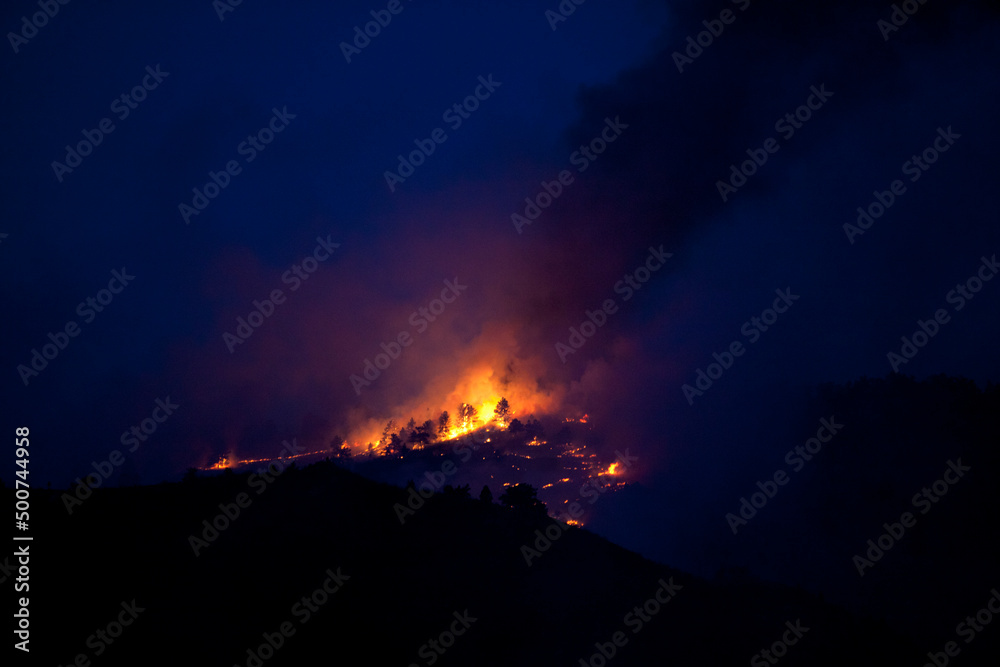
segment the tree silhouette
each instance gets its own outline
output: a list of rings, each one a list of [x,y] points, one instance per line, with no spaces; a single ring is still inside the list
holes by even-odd
[[[506,398],[502,397],[496,405],[494,409],[494,418],[501,427],[507,427],[510,415],[510,407]]]
[[[520,483],[515,485],[507,487],[500,497],[500,504],[516,511],[528,514],[535,514],[546,515],[546,506],[537,498],[537,490],[529,484],[524,483]]]
[[[434,424],[432,420],[427,420],[418,428],[427,434],[428,438],[428,442],[435,440],[436,437]]]
[[[493,500],[493,495],[488,485],[484,485],[479,497],[482,502],[486,504],[492,504]]]
[[[511,420],[509,425],[508,430],[511,434],[515,434],[520,433],[524,431],[524,426],[520,420],[515,418]]]
[[[446,437],[450,429],[450,417],[448,411],[443,411],[438,419],[438,436],[441,438]]]
[[[388,450],[390,442],[390,435],[393,431],[395,423],[391,418],[386,424],[384,428],[378,444],[385,450]]]
[[[443,490],[443,494],[450,497],[465,499],[471,499],[470,486],[467,484],[462,486],[454,487],[451,485],[446,485]]]
[[[478,419],[478,410],[470,404],[466,403],[462,403],[459,408],[459,416],[461,425],[463,429],[469,429],[473,428]]]
[[[409,436],[409,442],[413,445],[417,445],[426,446],[432,438],[432,431],[428,429],[428,425],[432,425],[429,421],[419,427],[418,427],[411,432]]]
[[[335,436],[331,441],[330,445],[332,450],[335,454],[336,458],[341,459],[349,459],[351,456],[351,449],[347,441],[339,436]]]
[[[407,450],[406,444],[397,433],[393,433],[389,435],[389,442],[387,446],[387,452],[392,455],[399,454],[404,454]]]

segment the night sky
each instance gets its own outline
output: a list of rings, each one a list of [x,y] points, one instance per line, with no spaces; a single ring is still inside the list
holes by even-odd
[[[231,452],[245,458],[277,456],[285,439],[322,449],[335,434],[363,444],[386,420],[431,419],[492,382],[520,413],[555,418],[589,416],[598,450],[610,458],[626,448],[639,459],[631,478],[643,492],[631,500],[604,504],[593,529],[639,552],[698,572],[707,543],[728,533],[721,517],[826,416],[802,410],[813,387],[900,372],[921,379],[944,373],[970,379],[983,388],[1000,377],[1000,304],[998,211],[998,12],[990,2],[928,2],[897,28],[889,2],[562,2],[500,2],[266,2],[68,3],[36,31],[22,24],[39,6],[20,0],[4,5],[2,209],[0,247],[4,429],[31,426],[33,483],[64,489],[118,448],[127,460],[107,484],[170,482]],[[363,382],[365,369],[402,334],[408,343],[376,379]],[[122,440],[123,434],[152,416],[161,424],[144,440]],[[934,332],[910,359],[902,356],[922,323]],[[378,18],[391,20],[369,38],[356,36]],[[0,478],[13,485],[9,460]]]

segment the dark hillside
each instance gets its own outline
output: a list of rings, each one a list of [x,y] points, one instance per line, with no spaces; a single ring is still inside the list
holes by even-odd
[[[784,659],[785,664],[858,664],[857,655],[867,655],[873,664],[915,664],[920,652],[880,626],[852,616],[802,592],[748,581],[712,584],[642,558],[580,529],[570,528],[527,565],[519,547],[533,544],[551,520],[451,494],[435,496],[401,526],[392,505],[406,501],[408,491],[371,482],[324,461],[304,469],[288,468],[266,486],[239,474],[156,486],[99,490],[68,518],[57,493],[35,492],[36,525],[46,530],[32,545],[35,648],[52,663],[70,664],[80,652],[94,659],[101,642],[87,637],[116,618],[124,600],[146,610],[99,656],[100,664],[147,662],[150,655],[197,656],[196,664],[256,664],[247,654],[288,621],[294,632],[266,664],[346,661],[356,644],[362,644],[372,664],[431,664],[432,648],[422,646],[445,631],[468,610],[469,627],[441,657],[441,665],[577,665],[621,631],[614,664],[742,664],[783,636],[786,621],[809,628]],[[251,503],[195,556],[188,537],[220,513],[219,504],[230,505],[245,492]],[[344,576],[341,589],[311,611],[296,603],[322,586],[328,573]],[[625,617],[639,604],[651,615]]]

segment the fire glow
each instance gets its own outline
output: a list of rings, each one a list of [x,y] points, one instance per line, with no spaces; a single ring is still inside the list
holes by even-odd
[[[506,430],[514,418],[525,419],[520,415],[548,414],[559,398],[538,388],[537,383],[518,380],[509,362],[498,362],[498,367],[507,368],[507,372],[501,375],[496,372],[492,363],[477,364],[457,382],[446,384],[446,388],[435,396],[426,396],[406,403],[393,411],[395,415],[366,419],[352,431],[347,440],[352,455],[369,454],[385,454],[386,443],[382,442],[385,424],[391,419],[412,418],[418,425],[430,420],[435,428],[435,441],[442,442],[454,440],[481,430]],[[508,403],[508,410],[502,415],[496,413],[496,407],[504,398]],[[448,412],[448,427],[443,431],[438,430],[443,412]]]
[[[602,493],[626,486],[626,471],[618,462],[604,463],[594,447],[588,445],[595,424],[588,414],[556,418],[552,407],[563,404],[564,394],[558,391],[544,392],[536,383],[519,381],[511,363],[505,364],[506,374],[497,374],[490,365],[482,365],[456,383],[431,382],[424,392],[425,398],[412,400],[380,417],[353,415],[352,421],[357,425],[347,439],[332,431],[325,449],[280,459],[284,460],[303,457],[334,458],[362,475],[391,480],[398,460],[430,461],[439,457],[450,457],[463,448],[467,453],[460,461],[462,480],[481,489],[484,483],[499,493],[515,484],[528,483],[539,490],[539,499],[546,503],[553,518],[567,520],[566,507],[597,489]],[[277,459],[240,459],[231,450],[206,470],[217,471],[253,464],[266,463]],[[547,435],[537,413],[555,433]],[[584,525],[586,518],[577,516],[574,525]]]
[[[268,463],[277,459],[269,458],[247,459],[239,459],[234,456],[223,456],[214,464],[201,470],[222,470],[235,468],[260,463]],[[326,450],[318,450],[320,451],[308,452],[285,457],[279,457],[279,460],[289,460],[304,457],[330,453]]]

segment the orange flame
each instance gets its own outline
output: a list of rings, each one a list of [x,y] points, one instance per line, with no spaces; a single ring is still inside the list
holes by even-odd
[[[432,388],[423,396],[392,409],[394,413],[380,418],[367,418],[353,428],[349,439],[353,454],[367,454],[367,442],[373,445],[372,453],[377,455],[383,452],[385,444],[379,442],[383,428],[390,418],[395,419],[397,429],[411,416],[418,422],[430,419],[436,428],[439,415],[446,410],[450,415],[450,429],[440,437],[439,441],[452,440],[481,429],[506,429],[515,416],[546,412],[555,401],[555,397],[537,387],[534,383],[514,381],[494,371],[495,365],[486,360],[475,363],[459,380],[452,382],[440,380],[431,383]],[[461,405],[471,405],[477,409],[476,421],[463,423],[458,413]],[[501,398],[506,398],[510,406],[506,419],[502,421],[496,418],[494,411]],[[496,367],[504,367],[498,358]]]

